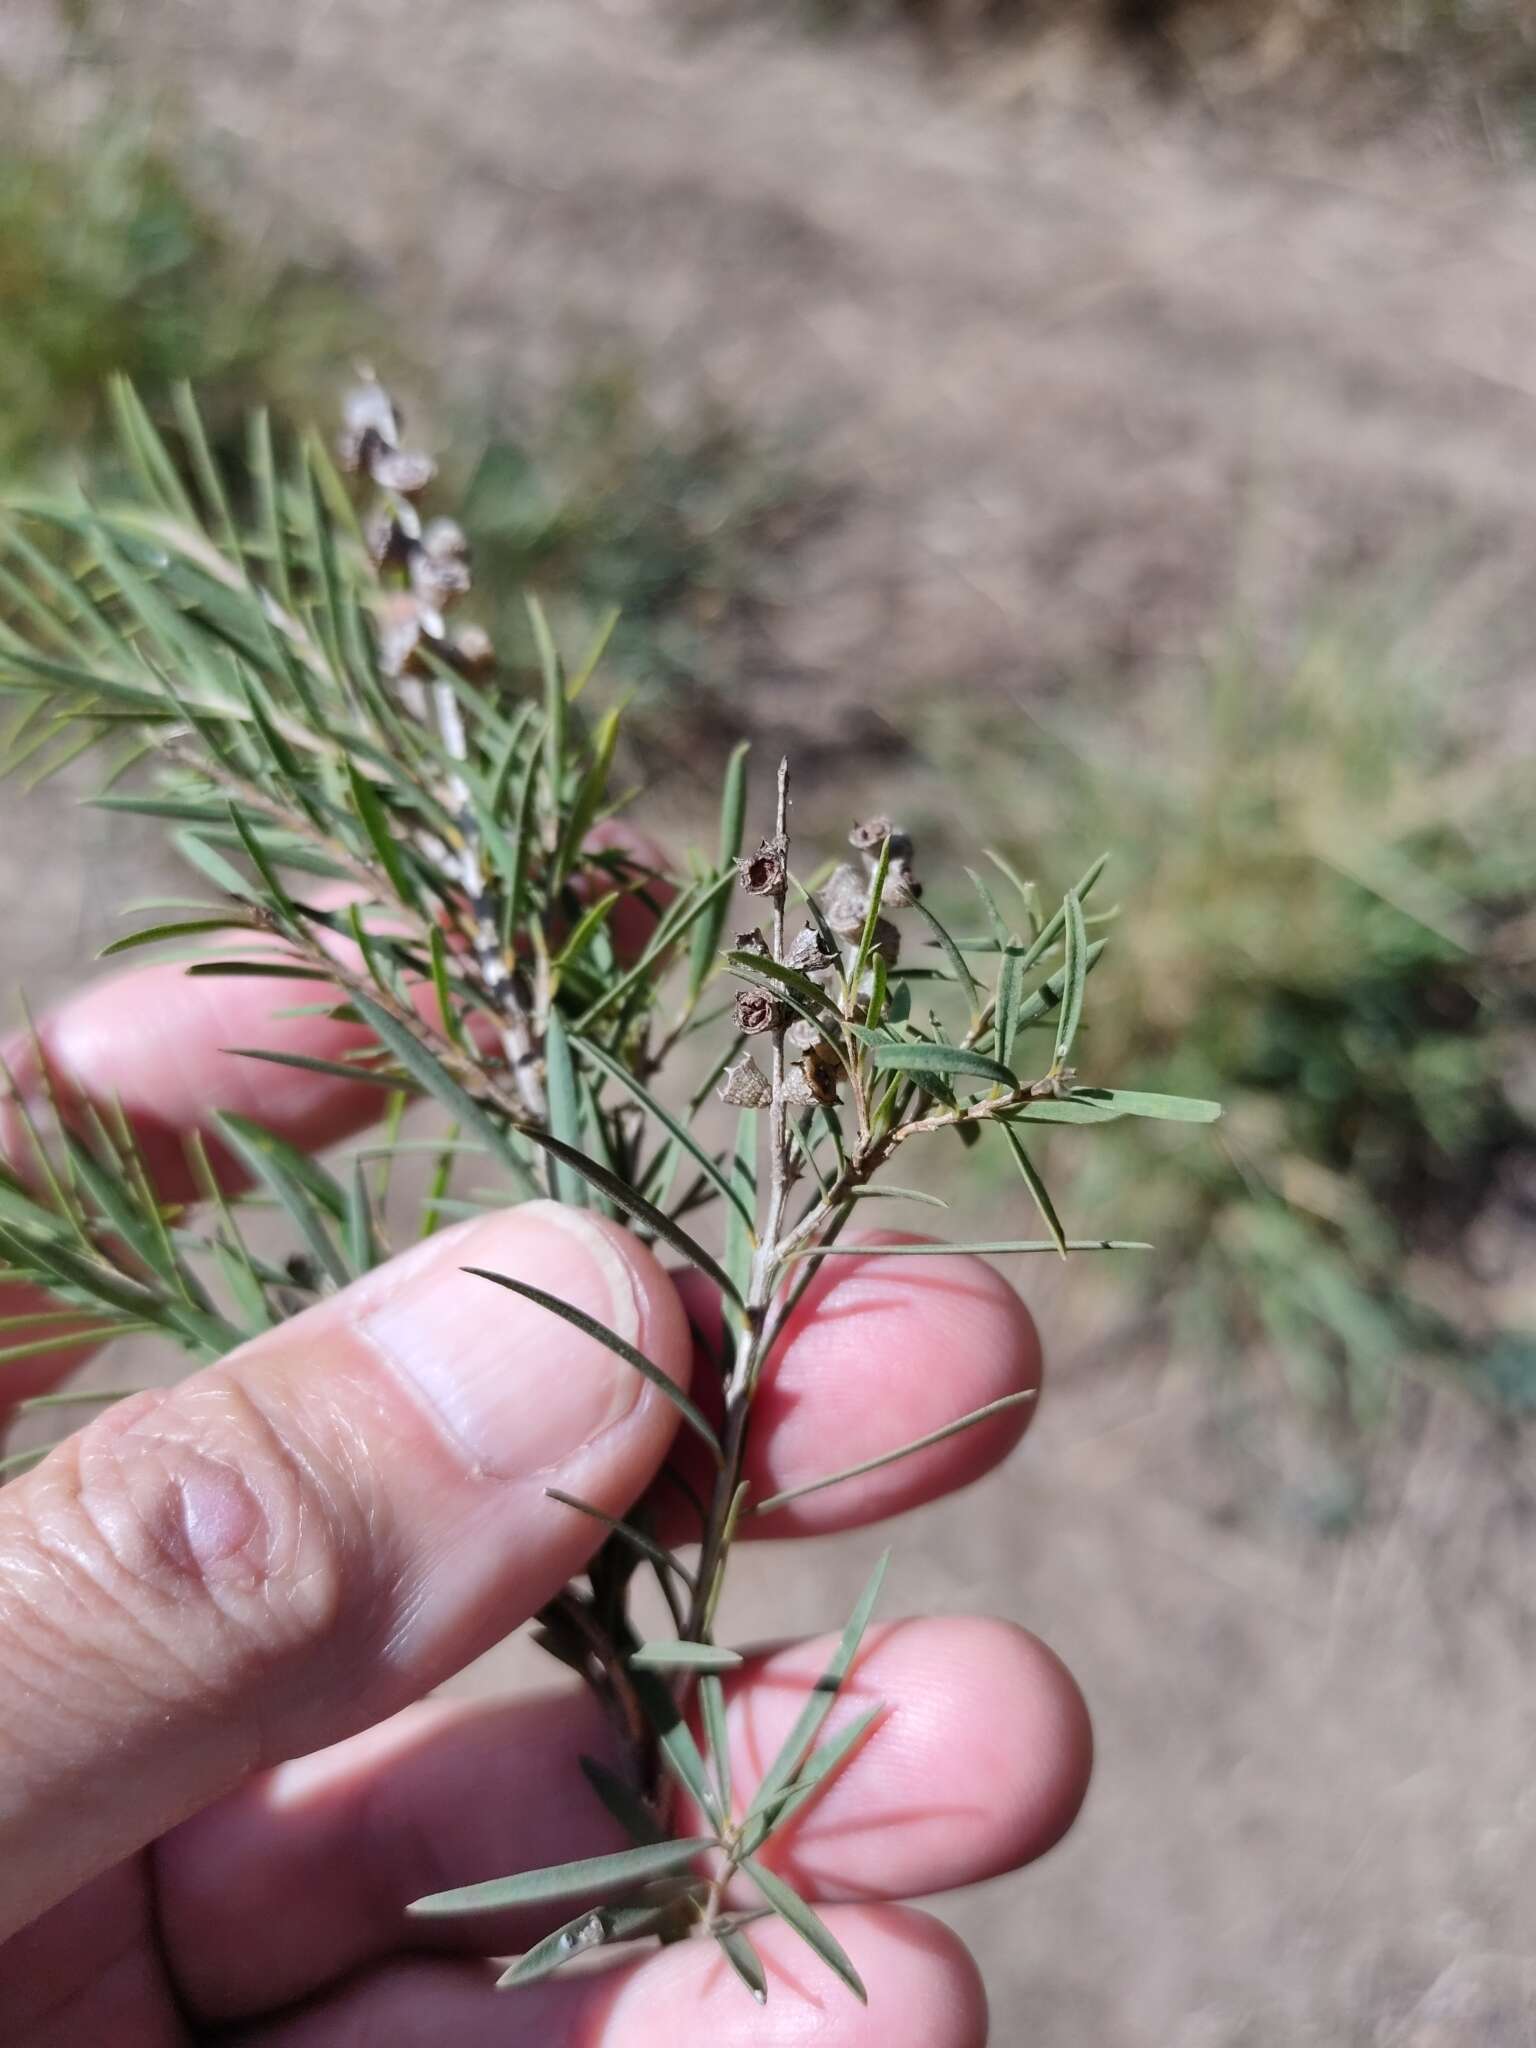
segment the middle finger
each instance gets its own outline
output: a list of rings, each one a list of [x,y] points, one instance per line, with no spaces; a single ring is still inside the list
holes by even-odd
[[[585,1752],[619,1763],[595,1701],[569,1692],[501,1702],[436,1702],[411,1709],[365,1734],[273,1771],[170,1834],[156,1849],[162,1941],[185,2003],[211,2020],[249,2015],[312,1994],[332,1979],[405,1947],[474,1954],[517,1952],[578,1909],[577,1900],[534,1911],[442,1921],[408,1921],[407,1904],[433,1890],[623,1849],[629,1842],[584,1784],[577,1759]],[[901,1623],[875,1630],[826,1727],[829,1734],[879,1700],[886,1708],[858,1750],[764,1853],[797,1886],[821,1901],[901,1899],[978,1881],[1042,1855],[1070,1825],[1085,1792],[1092,1750],[1087,1711],[1071,1677],[1044,1644],[1007,1622],[959,1618]],[[755,1656],[726,1686],[736,1812],[743,1811],[833,1649],[828,1637]]]

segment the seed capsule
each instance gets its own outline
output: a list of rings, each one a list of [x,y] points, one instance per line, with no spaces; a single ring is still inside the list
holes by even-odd
[[[729,1105],[757,1110],[767,1105],[771,1098],[771,1085],[749,1053],[725,1071],[718,1093],[721,1101]]]

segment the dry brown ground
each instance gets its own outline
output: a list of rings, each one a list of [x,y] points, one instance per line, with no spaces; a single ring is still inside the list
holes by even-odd
[[[346,250],[450,384],[530,395],[556,387],[571,348],[622,341],[651,365],[657,403],[681,413],[705,390],[798,445],[845,497],[837,525],[790,564],[763,669],[771,721],[874,734],[930,690],[1034,700],[1088,669],[1137,674],[1217,628],[1234,607],[1278,630],[1336,578],[1395,563],[1430,632],[1474,637],[1504,715],[1518,709],[1536,609],[1534,175],[1450,149],[1429,125],[1342,154],[1247,139],[1196,110],[1156,115],[1059,91],[1059,74],[930,76],[904,48],[751,33],[681,38],[656,0],[520,0],[428,10],[416,0],[270,0],[238,8],[136,0],[107,19],[122,76],[174,83],[197,135],[227,146],[227,204],[259,234]],[[1221,1430],[1200,1376],[1126,1361],[1095,1327],[1104,1310],[1076,1281],[1040,1304],[1059,1372],[1015,1467],[903,1533],[896,1603],[1000,1608],[1041,1631],[1080,1673],[1096,1714],[1101,1758],[1089,1809],[1068,1844],[1023,1879],[948,1905],[988,1968],[1000,2041],[1040,2048],[1459,2048],[1536,2042],[1533,1522],[1528,1450],[1449,1402],[1428,1403],[1384,1458],[1377,1518],[1330,1543],[1270,1507],[1284,1429]],[[116,827],[9,800],[0,841],[7,971],[44,995],[83,957],[142,850]],[[796,1565],[792,1614],[767,1596],[768,1559],[743,1572],[739,1629],[835,1619],[874,1539]],[[57,89],[44,0],[9,12],[0,58]]]

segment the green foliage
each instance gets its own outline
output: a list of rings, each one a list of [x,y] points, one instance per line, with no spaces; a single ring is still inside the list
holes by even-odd
[[[1135,1250],[1122,1240],[1068,1237],[1020,1129],[1065,1124],[1064,1145],[1122,1118],[1209,1121],[1215,1103],[1112,1087],[1097,1051],[1092,1086],[1064,1063],[1090,1028],[1094,863],[1049,918],[1028,886],[998,905],[983,887],[987,934],[959,937],[920,897],[910,836],[882,818],[854,828],[857,854],[814,892],[790,881],[788,763],[781,764],[771,830],[750,853],[743,758],[726,769],[717,860],[663,875],[622,844],[589,836],[622,809],[620,706],[601,707],[594,646],[571,662],[538,600],[527,605],[537,687],[502,669],[486,633],[458,619],[472,582],[463,531],[420,510],[434,465],[403,444],[393,401],[370,379],[349,396],[341,453],[354,493],[313,434],[291,442],[255,422],[245,471],[228,475],[187,391],[176,397],[177,437],[165,440],[126,381],[112,395],[131,497],[109,505],[33,495],[0,530],[0,693],[15,701],[10,744],[39,778],[94,750],[111,806],[169,820],[201,895],[152,909],[136,943],[187,957],[187,972],[325,983],[330,1016],[360,1030],[357,1051],[338,1061],[256,1047],[251,1056],[379,1086],[392,1110],[383,1136],[335,1173],[246,1118],[214,1119],[252,1191],[230,1194],[194,1145],[201,1214],[161,1205],[122,1118],[55,1116],[0,1184],[0,1277],[39,1281],[101,1334],[151,1329],[207,1359],[343,1286],[454,1212],[535,1192],[595,1207],[691,1265],[719,1289],[726,1342],[715,1398],[698,1406],[628,1339],[520,1277],[469,1269],[605,1346],[667,1399],[711,1455],[695,1567],[662,1544],[643,1503],[622,1521],[568,1494],[554,1497],[603,1531],[586,1574],[541,1611],[540,1641],[589,1683],[610,1714],[628,1772],[589,1767],[593,1789],[635,1839],[629,1852],[434,1895],[417,1912],[466,1913],[599,1891],[611,1893],[520,1959],[502,1981],[525,1984],[596,1946],[707,1930],[754,1998],[766,1989],[746,1928],[756,1910],[778,1914],[860,1998],[859,1974],[814,1912],[759,1853],[858,1747],[868,1714],[817,1744],[853,1666],[879,1590],[883,1561],[744,1814],[734,1810],[722,1679],[744,1660],[714,1635],[726,1568],[742,1520],[944,1440],[1013,1404],[994,1402],[880,1458],[755,1503],[743,1472],[747,1426],[765,1360],[810,1275],[898,1153],[936,1132],[1008,1143],[1048,1237],[907,1248],[904,1256]],[[425,1207],[402,1217],[389,1192],[411,1101],[448,1117]],[[280,1265],[252,1254],[240,1216],[258,1201],[285,1219],[294,1250]],[[629,1612],[633,1578],[650,1568],[676,1633],[642,1640]],[[700,1135],[698,1109],[722,1075],[721,1094],[743,1113],[728,1155]],[[686,1108],[678,1102],[676,1055],[709,1029],[721,1042]],[[736,882],[769,926],[720,953]],[[30,1319],[11,1357],[77,1339],[46,1318]],[[623,955],[614,914],[633,899],[647,906],[651,929]],[[756,1885],[761,1909],[722,1910],[738,1873]],[[672,1840],[678,1799],[691,1801],[707,1831]],[[720,978],[735,982],[734,1032],[711,1002]],[[898,918],[911,911],[923,945],[907,960]],[[792,890],[809,914],[798,938],[786,929]],[[452,1192],[466,1160],[491,1183]]]
[[[1322,1413],[1361,1424],[1389,1410],[1404,1369],[1452,1369],[1465,1384],[1519,1409],[1536,1399],[1529,1333],[1504,1328],[1460,1267],[1460,1250],[1536,1140],[1518,1085],[1518,1048],[1536,1009],[1529,929],[1536,898],[1536,851],[1529,830],[1536,776],[1531,759],[1465,732],[1427,684],[1397,673],[1350,635],[1318,638],[1293,670],[1272,672],[1240,657],[1187,698],[1116,711],[1074,745],[1033,732],[1019,769],[1032,839],[1104,838],[1130,850],[1137,915],[1117,930],[1114,1000],[1097,1010],[1085,1038],[1095,1069],[1130,1067],[1176,1090],[1196,1081],[1219,1087],[1228,1111],[1217,1146],[1117,1141],[1095,1155],[1076,1193],[1091,1202],[1100,1179],[1128,1176],[1171,1259],[1137,1275],[1161,1289],[1177,1278],[1182,1341],[1224,1361],[1269,1356]],[[991,800],[1004,848],[1027,860],[1036,847],[1014,840],[1018,776]]]
[[[289,404],[323,393],[346,341],[349,318],[336,285],[292,265],[271,270],[236,248],[192,200],[176,170],[154,143],[151,123],[117,114],[91,125],[65,149],[37,137],[20,103],[0,102],[0,474],[53,469],[66,454],[103,454],[101,391],[109,372],[118,371],[159,390],[177,376],[197,379],[216,439],[225,438],[244,407],[261,395]]]
[[[764,567],[811,528],[822,513],[790,463],[717,406],[703,406],[678,425],[664,424],[646,403],[633,365],[598,363],[578,370],[536,420],[522,425],[497,418],[464,490],[462,516],[493,603],[489,622],[511,658],[530,661],[535,651],[519,594],[536,589],[564,624],[603,619],[611,636],[609,661],[647,687],[706,689],[713,674],[738,668],[755,650],[772,603]]]

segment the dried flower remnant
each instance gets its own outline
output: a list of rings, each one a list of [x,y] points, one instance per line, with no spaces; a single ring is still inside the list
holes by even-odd
[[[763,1108],[771,1100],[772,1089],[768,1078],[750,1055],[746,1055],[725,1070],[719,1090],[720,1100],[729,1105],[752,1110]]]
[[[734,1017],[738,1029],[751,1037],[771,1032],[780,1026],[783,1016],[782,1006],[775,997],[765,991],[757,989],[747,989],[738,993],[734,1002]]]
[[[836,868],[821,892],[819,898],[823,914],[830,929],[842,939],[856,939],[862,930],[866,915],[869,896],[869,879],[856,868],[845,863]]]
[[[808,920],[786,952],[786,964],[800,972],[815,977],[825,973],[837,965],[839,955],[828,947],[819,927]],[[743,943],[739,938],[737,944],[738,950],[742,949]]]
[[[821,1040],[806,1051],[797,1064],[789,1070],[785,1080],[790,1100],[797,1103],[833,1106],[839,1101],[838,1087],[840,1068],[831,1048]]]
[[[755,853],[742,859],[739,868],[740,884],[747,893],[756,896],[776,896],[784,890],[787,878],[786,849],[781,839],[764,839]]]
[[[1088,944],[1082,907],[1095,867],[1045,922],[1032,895],[958,940],[920,901],[911,836],[886,817],[869,817],[792,937],[788,763],[780,764],[769,834],[745,858],[746,768],[738,751],[722,789],[718,862],[676,882],[636,955],[621,950],[608,923],[627,886],[610,858],[582,854],[592,823],[610,814],[618,711],[590,712],[592,655],[568,675],[547,620],[530,604],[542,686],[528,698],[498,675],[489,636],[456,618],[472,580],[460,526],[419,506],[435,465],[403,446],[401,413],[371,377],[347,397],[341,457],[362,484],[361,527],[333,514],[342,484],[309,444],[296,494],[259,431],[251,488],[213,493],[189,546],[186,499],[81,519],[91,605],[103,621],[133,617],[133,685],[54,659],[76,616],[66,583],[35,584],[36,562],[0,531],[0,565],[53,630],[28,650],[25,620],[0,642],[0,688],[24,699],[74,759],[84,742],[132,739],[137,783],[114,757],[114,803],[193,819],[180,844],[217,893],[217,909],[149,928],[143,943],[222,933],[221,972],[293,971],[331,984],[334,1013],[374,1034],[356,1070],[397,1098],[428,1097],[452,1124],[423,1215],[388,1178],[398,1137],[359,1154],[350,1187],[241,1118],[220,1118],[219,1135],[296,1228],[296,1263],[253,1259],[226,1203],[169,1236],[127,1140],[93,1129],[91,1173],[49,1180],[51,1209],[18,1184],[27,1230],[0,1229],[0,1280],[67,1288],[112,1327],[150,1325],[200,1358],[214,1357],[380,1263],[458,1209],[478,1212],[486,1184],[598,1206],[710,1279],[729,1335],[709,1401],[653,1379],[710,1456],[686,1561],[637,1518],[605,1526],[587,1570],[541,1611],[541,1640],[594,1688],[623,1770],[594,1776],[636,1840],[600,1868],[518,1874],[489,1886],[501,1906],[575,1887],[603,1901],[513,1965],[503,1982],[527,1983],[587,1949],[660,1935],[711,1938],[758,1995],[745,1887],[802,1932],[821,1925],[756,1853],[822,1781],[827,1753],[794,1736],[742,1817],[724,1787],[718,1673],[736,1658],[715,1634],[732,1549],[745,1520],[783,1504],[752,1498],[746,1457],[763,1366],[816,1259],[881,1254],[841,1235],[896,1154],[941,1131],[1004,1144],[1028,1233],[986,1245],[907,1248],[1022,1254],[1119,1249],[1106,1239],[1067,1240],[1028,1144],[1082,1142],[1092,1125],[1122,1114],[1204,1121],[1215,1106],[1107,1087],[1082,1092],[1067,1059],[1102,943]],[[148,524],[179,582],[176,610],[137,609],[114,564],[134,562]],[[813,1731],[848,1676],[879,1584],[875,1575],[800,1720]],[[142,478],[175,477],[175,463],[135,400],[123,400]],[[676,1109],[676,1054],[732,1035],[688,1109]],[[306,863],[359,893],[341,914],[283,886],[283,872]],[[667,1640],[643,1643],[630,1591],[648,1569],[671,1620]],[[1018,1050],[1035,1024],[1056,1028],[1055,1058],[1044,1081],[1019,1078]],[[762,917],[719,959],[733,884]],[[656,1370],[626,1337],[585,1320],[581,1327],[645,1377]],[[416,1911],[444,1915],[488,1904],[484,1885],[420,1900]],[[704,1135],[709,1088],[741,1115],[727,1143]],[[225,536],[230,503],[267,508],[248,548]],[[189,472],[206,492],[209,457],[192,414]],[[817,1936],[823,1960],[862,1996],[854,1963]],[[683,1792],[705,1833],[668,1840]],[[696,1685],[704,1737],[677,1735]],[[994,1405],[945,1425],[949,1435],[997,1411]]]

